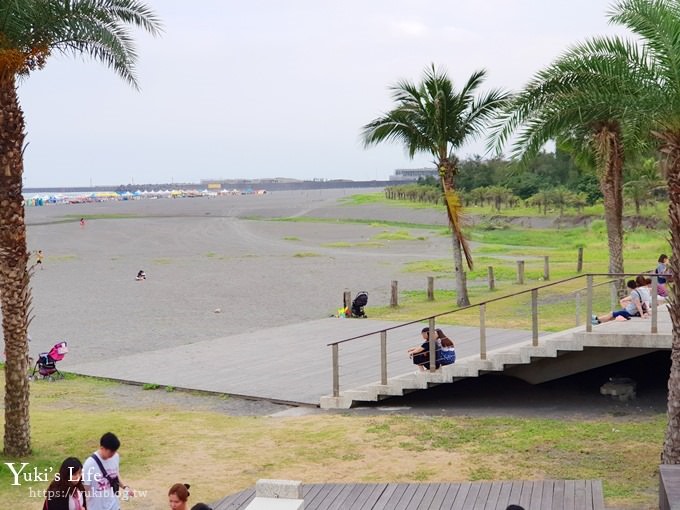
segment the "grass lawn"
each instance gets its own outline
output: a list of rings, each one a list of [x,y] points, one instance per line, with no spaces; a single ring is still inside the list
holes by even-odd
[[[171,483],[184,482],[192,484],[192,502],[211,501],[252,485],[259,478],[298,479],[307,482],[451,481],[500,479],[593,478],[603,479],[607,504],[617,508],[652,509],[657,498],[656,468],[666,421],[665,415],[637,417],[614,416],[590,420],[577,419],[429,417],[389,415],[373,416],[322,413],[301,417],[234,417],[206,408],[172,404],[177,391],[160,400],[158,392],[132,387],[127,401],[109,398],[115,383],[71,376],[62,382],[32,382],[32,427],[34,455],[22,460],[40,472],[58,467],[63,458],[74,455],[82,460],[96,448],[99,436],[109,429],[121,437],[121,469],[124,480],[138,490],[147,491],[147,497],[126,503],[124,508],[149,510],[167,508],[165,494]],[[29,489],[46,489],[46,482],[22,482],[21,486],[12,486],[13,477],[4,463],[16,460],[2,457],[0,461],[0,488],[4,508],[40,508],[40,500],[29,500]]]

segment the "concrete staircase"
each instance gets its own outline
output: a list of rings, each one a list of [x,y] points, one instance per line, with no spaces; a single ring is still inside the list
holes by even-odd
[[[670,327],[660,327],[658,334],[649,333],[649,320],[635,319],[625,324],[612,322],[594,327],[592,333],[586,333],[583,326],[540,337],[539,346],[533,346],[530,341],[488,352],[486,361],[475,355],[457,360],[455,364],[442,367],[434,372],[413,372],[389,378],[386,385],[374,383],[342,391],[338,397],[325,396],[320,399],[320,407],[330,409],[348,409],[356,402],[372,402],[441,384],[451,383],[464,378],[476,377],[493,372],[504,372],[534,384],[562,377],[651,352],[660,349],[670,349],[672,341]],[[569,353],[583,353],[579,356],[569,356]],[[587,348],[592,348],[586,356],[583,351]],[[556,361],[552,363],[544,362],[551,359]],[[563,358],[557,363],[557,357]],[[668,326],[670,321],[662,326]]]

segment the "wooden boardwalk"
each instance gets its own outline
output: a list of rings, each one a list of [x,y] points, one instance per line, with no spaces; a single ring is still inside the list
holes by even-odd
[[[287,326],[257,330],[237,335],[156,350],[116,356],[114,352],[105,352],[106,360],[94,362],[79,362],[75,348],[59,367],[74,373],[140,383],[150,383],[187,389],[208,391],[297,404],[319,405],[320,397],[332,393],[332,374],[331,351],[327,343],[400,324],[395,322],[366,319],[349,319],[328,318]],[[341,384],[343,389],[349,389],[380,380],[380,335],[373,336],[343,345],[340,349]],[[388,369],[390,377],[414,372],[415,368],[406,354],[407,348],[423,343],[419,333],[424,324],[413,324],[390,332],[388,338]],[[455,340],[458,358],[479,354],[479,329],[473,327],[445,326],[444,330]],[[499,348],[526,341],[531,332],[488,328],[487,344],[489,349]]]
[[[602,483],[598,480],[543,480],[539,481],[505,481],[449,483],[393,483],[371,484],[303,484],[304,510],[505,510],[510,503],[520,505],[527,510],[604,510]],[[255,496],[256,489],[252,488],[224,498],[213,506],[214,510],[244,510]]]

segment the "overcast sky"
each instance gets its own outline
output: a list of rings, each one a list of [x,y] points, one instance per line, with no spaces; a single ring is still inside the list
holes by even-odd
[[[432,158],[424,155],[411,161],[398,144],[364,150],[359,140],[360,127],[392,107],[388,86],[403,78],[417,81],[430,62],[445,68],[458,87],[478,68],[488,69],[487,87],[518,88],[573,43],[595,34],[613,33],[605,15],[612,2],[605,0],[252,0],[147,0],[164,21],[165,33],[157,39],[137,31],[138,79],[142,90],[138,93],[101,63],[55,55],[44,69],[35,73],[19,85],[20,100],[26,116],[28,145],[25,155],[25,187],[111,185],[132,183],[195,182],[205,178],[257,178],[264,177],[385,179],[397,168],[430,167]],[[483,153],[483,142],[466,145],[459,156]]]

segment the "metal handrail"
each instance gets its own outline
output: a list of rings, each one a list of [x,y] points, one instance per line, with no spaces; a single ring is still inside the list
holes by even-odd
[[[480,339],[480,359],[486,360],[486,327],[485,323],[486,305],[526,294],[531,294],[532,331],[532,346],[538,346],[539,333],[538,326],[538,296],[539,290],[579,279],[585,277],[587,281],[587,287],[573,292],[577,300],[577,313],[580,317],[580,296],[583,291],[587,291],[587,309],[586,332],[592,332],[592,323],[590,319],[593,312],[593,289],[599,286],[611,284],[622,277],[643,275],[651,277],[652,285],[651,333],[658,333],[658,307],[657,296],[659,275],[655,273],[586,273],[527,289],[517,292],[415,320],[384,328],[327,344],[332,350],[332,361],[333,397],[339,397],[340,388],[339,365],[339,345],[345,343],[375,335],[380,333],[380,380],[383,385],[387,385],[387,332],[396,329],[425,321],[429,323],[429,336],[430,352],[435,352],[435,318],[479,307]],[[594,284],[593,279],[597,276],[616,277],[605,282]],[[436,368],[436,363],[430,363],[430,371],[434,372]],[[577,317],[577,327],[580,321]]]

